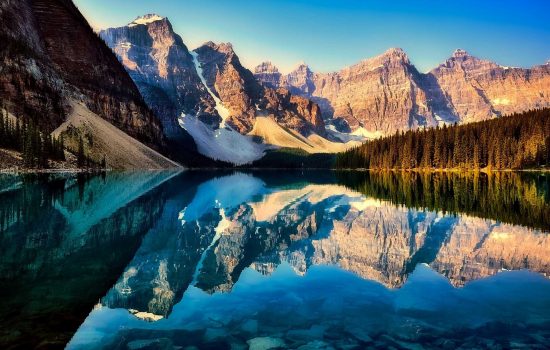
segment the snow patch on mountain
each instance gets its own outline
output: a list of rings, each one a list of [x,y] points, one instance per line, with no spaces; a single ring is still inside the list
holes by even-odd
[[[350,133],[347,133],[338,131],[334,125],[327,125],[326,128],[327,133],[334,139],[340,140],[341,142],[346,143],[351,141],[355,141],[362,142],[366,140],[366,138],[360,135],[354,135]]]
[[[220,128],[224,128],[226,119],[230,117],[230,112],[223,104],[219,97],[214,94],[207,84],[206,80],[203,74],[203,70],[198,60],[198,54],[194,51],[190,51],[191,56],[192,54],[194,64],[198,75],[201,81],[205,87],[207,91],[215,101],[215,108],[222,120],[219,126]]]
[[[368,130],[363,127],[360,127],[351,133],[341,132],[336,129],[334,125],[329,125],[325,128],[329,134],[335,138],[345,143],[355,142],[355,144],[359,144],[365,141],[379,138],[384,136],[383,132],[377,131],[372,132]]]
[[[263,157],[266,150],[271,147],[258,143],[254,141],[253,137],[241,134],[227,126],[216,130],[212,129],[194,116],[183,114],[178,118],[179,125],[191,135],[197,145],[198,151],[202,154],[213,159],[227,162],[238,165],[248,164]]]
[[[129,27],[133,27],[139,25],[145,25],[161,20],[165,19],[165,17],[160,16],[156,14],[149,14],[147,15],[141,16],[137,18],[128,25]]]
[[[510,105],[511,103],[511,101],[509,99],[505,98],[496,98],[490,101],[496,106],[505,105]]]
[[[352,132],[351,135],[360,136],[361,136],[368,139],[375,139],[384,136],[384,134],[380,131],[375,131],[373,132],[368,130],[363,127],[359,127],[359,128]]]
[[[277,216],[284,209],[306,201],[313,205],[332,198],[339,198],[329,210],[335,210],[337,206],[348,205],[354,208],[358,211],[362,211],[366,208],[373,205],[372,199],[366,197],[359,193],[339,185],[308,185],[300,188],[286,190],[282,189],[270,193],[266,193],[262,198],[257,201],[249,203],[253,210],[257,221],[261,221],[268,222]]]
[[[335,153],[344,151],[349,148],[361,144],[354,140],[347,140],[350,142],[344,143],[332,142],[316,134],[312,134],[306,138],[297,132],[283,127],[270,117],[264,116],[257,116],[256,121],[252,130],[248,135],[261,137],[264,143],[280,147],[301,149],[309,153]]]

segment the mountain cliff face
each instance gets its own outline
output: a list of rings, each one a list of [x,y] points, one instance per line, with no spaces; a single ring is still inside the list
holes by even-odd
[[[220,119],[214,107],[215,103],[204,87],[196,71],[192,56],[180,36],[174,32],[170,23],[167,19],[156,15],[147,15],[138,18],[126,26],[118,28],[111,28],[100,32],[100,35],[116,54],[138,87],[147,103],[160,117],[168,137],[173,138],[178,136],[182,130],[177,123],[177,116],[182,113],[191,114],[197,114],[205,120]]]
[[[448,104],[459,118],[461,122],[472,122],[517,112],[546,107],[550,106],[550,65],[546,64],[527,69],[500,66],[490,61],[480,59],[472,56],[463,50],[457,50],[450,59],[427,74],[428,80],[433,76],[446,99]]]
[[[286,78],[287,84],[289,88],[293,93],[300,94],[306,94],[311,95],[315,89],[313,82],[314,73],[310,69],[305,63],[300,63]]]
[[[230,43],[215,44],[211,41],[196,49],[197,56],[197,60],[200,65],[205,82],[208,87],[221,101],[227,112],[222,114],[222,119],[241,133],[245,133],[251,130],[254,121],[256,110],[256,105],[259,101],[263,93],[263,89],[250,72],[242,66]]]
[[[304,135],[314,132],[324,134],[324,124],[318,107],[303,97],[293,96],[283,89],[275,90],[262,86],[250,71],[242,66],[231,44],[224,43],[220,44],[209,42],[192,52],[188,50],[180,36],[175,33],[168,19],[155,15],[146,15],[123,27],[104,30],[99,34],[114,51],[138,86],[148,104],[161,116],[169,137],[177,133],[177,117],[182,114],[197,116],[200,120],[214,129],[226,124],[242,134],[252,131],[258,111],[270,116],[283,126],[295,130]]]
[[[276,89],[280,86],[280,81],[283,75],[279,71],[277,67],[272,64],[273,63],[268,61],[262,63],[255,68],[254,74],[258,80],[262,82],[265,86]]]
[[[174,32],[171,23],[165,18],[154,14],[150,14],[137,18],[126,26],[106,29],[100,32],[100,36],[114,52],[137,86],[146,103],[155,113],[159,118],[163,126],[168,142],[168,150],[170,157],[190,166],[200,166],[219,165],[198,153],[196,144],[191,135],[178,124],[178,117],[183,114],[196,116],[201,121],[209,125],[218,124],[220,120],[216,107],[216,103],[203,84],[197,72],[193,57],[181,37]]]
[[[267,142],[260,127],[255,127],[259,118],[272,120],[286,137],[302,144],[304,149],[318,149],[316,145],[300,141],[312,135],[323,138],[326,132],[319,105],[304,97],[292,95],[287,89],[266,87],[259,83],[251,71],[243,67],[231,44],[209,42],[190,52],[166,18],[156,15],[147,15],[138,18],[126,26],[104,30],[99,34],[116,54],[137,85],[149,106],[160,116],[169,139],[177,143],[186,138],[192,137],[200,153],[211,158],[241,165],[260,158],[271,145],[265,146]],[[284,147],[288,144],[277,139],[275,145]]]
[[[250,132],[254,126],[257,114],[268,115],[281,125],[296,131],[305,136],[315,132],[324,136],[324,124],[318,106],[305,98],[297,96],[293,96],[285,89],[273,89],[262,86],[250,71],[242,66],[231,44],[227,43],[217,44],[209,42],[195,50],[197,62],[200,66],[205,83],[212,93],[218,97],[227,111],[226,115],[222,115],[222,119],[233,128],[243,134]]]
[[[305,65],[301,65],[287,75],[281,75],[277,68],[268,62],[256,67],[255,76],[266,86],[287,88],[293,93],[307,97],[319,104],[326,122],[333,125],[341,131],[351,131],[368,136],[387,135],[399,130],[457,122],[464,123],[482,120],[511,113],[550,105],[550,65],[546,64],[529,69],[503,67],[489,61],[478,59],[461,50],[457,50],[450,59],[427,74],[419,73],[402,49],[390,49],[386,53],[333,73],[314,73]]]
[[[9,110],[15,115],[31,118],[45,130],[52,131],[65,121],[72,111],[71,102],[76,100],[84,103],[89,110],[105,119],[129,135],[140,140],[157,149],[163,147],[163,133],[160,123],[144,102],[134,83],[109,49],[96,35],[70,0],[36,1],[27,0],[17,1],[7,0],[0,3],[0,17],[2,24],[0,31],[1,41],[7,44],[1,47],[2,74],[0,76],[0,98]]]

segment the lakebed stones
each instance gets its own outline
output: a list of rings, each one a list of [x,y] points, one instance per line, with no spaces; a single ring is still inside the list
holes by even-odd
[[[285,342],[281,338],[263,337],[257,337],[247,341],[250,350],[262,350],[279,349],[286,348]]]

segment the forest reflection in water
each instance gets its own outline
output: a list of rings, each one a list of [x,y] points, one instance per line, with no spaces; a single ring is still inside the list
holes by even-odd
[[[339,182],[367,196],[387,200],[392,203],[422,210],[439,211],[455,214],[465,214],[497,220],[503,222],[548,230],[550,226],[550,174],[535,172],[494,172],[490,173],[478,172],[408,172],[380,171],[378,172],[338,172],[338,178]]]

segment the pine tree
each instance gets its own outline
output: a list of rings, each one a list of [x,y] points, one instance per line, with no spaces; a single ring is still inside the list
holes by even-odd
[[[64,140],[64,136],[65,135],[61,134],[59,139],[58,146],[58,159],[64,161],[65,159],[65,155],[64,148],[65,150]]]
[[[21,127],[19,118],[16,119],[16,120],[14,136],[14,142],[15,140],[14,148],[17,150],[21,150],[22,146],[21,141],[22,141],[24,137],[24,133],[21,131]]]
[[[426,133],[426,140],[425,140],[423,149],[421,155],[422,156],[421,167],[426,168],[432,168],[433,166],[434,150],[434,141],[435,143],[433,130],[434,129],[430,130]]]
[[[480,145],[476,143],[474,146],[473,155],[472,165],[474,169],[479,169],[482,167],[481,164],[481,156]]]

